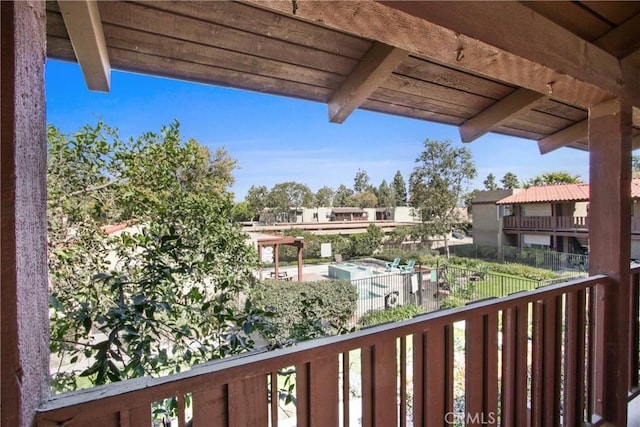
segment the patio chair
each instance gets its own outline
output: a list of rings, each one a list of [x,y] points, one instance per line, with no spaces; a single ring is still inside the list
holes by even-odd
[[[394,261],[390,263],[386,263],[385,270],[386,271],[391,271],[399,268],[400,262],[401,259],[399,257],[392,260]]]
[[[406,265],[403,265],[399,266],[400,271],[403,273],[409,273],[413,271],[415,264],[415,260],[409,260]]]

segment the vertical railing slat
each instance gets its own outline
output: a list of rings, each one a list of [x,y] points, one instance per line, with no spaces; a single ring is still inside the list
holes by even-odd
[[[424,409],[426,408],[425,377],[425,370],[426,360],[425,347],[426,335],[423,333],[416,333],[412,335],[413,355],[413,414],[414,426],[426,426]]]
[[[362,367],[363,389],[368,384],[369,392],[363,395],[363,425],[375,427],[388,427],[397,425],[398,414],[397,393],[397,349],[396,337],[378,342],[373,346],[363,350]]]
[[[192,394],[193,420],[193,427],[204,427],[213,425],[220,426],[228,426],[228,410],[227,406],[228,398],[228,391],[226,385],[213,385],[208,388],[203,390],[194,390]]]
[[[400,339],[400,352],[398,362],[400,365],[400,381],[399,385],[400,391],[400,400],[399,404],[400,408],[400,427],[406,427],[407,415],[407,343],[408,337],[403,335]]]
[[[465,407],[467,426],[492,425],[497,424],[498,380],[498,352],[497,333],[498,317],[496,312],[488,315],[474,317],[467,320],[465,326]]]
[[[544,306],[541,300],[533,304],[532,323],[532,368],[531,391],[531,427],[543,427],[544,394],[544,367],[543,363],[544,343],[543,337],[544,329]]]
[[[569,292],[566,298],[566,321],[565,356],[564,418],[565,425],[570,426],[582,424],[584,419],[585,383],[585,332],[586,313],[585,306],[586,302],[585,291]]]
[[[297,427],[309,427],[310,399],[310,368],[308,363],[296,365],[295,371],[296,401],[296,409]]]
[[[270,403],[271,425],[273,427],[278,427],[279,403],[278,371],[274,371],[269,374],[270,378]]]
[[[640,300],[640,272],[634,271],[631,276],[630,281],[630,294],[630,341],[629,345],[630,351],[629,382],[630,388],[629,392],[637,392],[640,385],[639,371],[640,369]]]
[[[522,304],[506,309],[503,313],[503,347],[502,370],[502,400],[501,404],[503,425],[528,425],[527,394],[527,375],[528,335],[528,304]]]
[[[152,416],[151,409],[150,405],[143,405],[143,406],[135,408],[130,409],[126,411],[121,412],[121,425],[136,426],[152,426]],[[95,420],[93,425],[105,425],[95,422],[98,420]]]
[[[342,354],[342,378],[343,382],[342,393],[343,398],[342,400],[343,408],[342,406],[343,414],[343,427],[349,427],[350,423],[350,362],[349,351],[347,351]]]
[[[264,426],[268,425],[268,395],[267,374],[247,378],[242,381],[229,383],[228,388],[228,425],[231,427],[260,426]],[[250,407],[248,406],[250,401]]]
[[[424,354],[424,381],[423,385],[424,425],[442,425],[446,415],[453,412],[453,326],[449,324],[444,326],[439,325],[428,330],[426,338],[426,350]]]
[[[317,427],[338,425],[339,419],[339,361],[337,355],[313,360],[307,364],[297,366],[296,385],[298,393],[297,398],[297,426],[304,426]]]
[[[544,394],[543,425],[548,426],[558,425],[560,421],[561,377],[561,363],[562,315],[562,304],[561,297],[544,299],[544,329],[543,336],[544,340],[543,349],[543,374]]]

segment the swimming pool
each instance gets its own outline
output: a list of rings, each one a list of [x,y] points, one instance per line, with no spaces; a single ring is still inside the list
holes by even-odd
[[[339,279],[352,281],[353,280],[367,278],[379,273],[374,271],[369,267],[360,266],[352,263],[340,263],[342,264],[330,265],[328,267],[328,273],[329,277]]]

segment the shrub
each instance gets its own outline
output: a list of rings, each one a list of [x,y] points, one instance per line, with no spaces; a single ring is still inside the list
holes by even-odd
[[[365,327],[382,323],[400,321],[410,319],[416,315],[424,313],[424,308],[419,306],[411,305],[405,305],[398,307],[387,309],[369,311],[361,317],[358,323],[361,327]]]
[[[262,331],[265,337],[272,345],[283,346],[295,342],[338,333],[346,328],[348,320],[355,311],[358,296],[356,287],[347,281],[339,280],[324,280],[313,282],[298,283],[268,279],[258,283],[249,296],[254,305],[274,314]]]

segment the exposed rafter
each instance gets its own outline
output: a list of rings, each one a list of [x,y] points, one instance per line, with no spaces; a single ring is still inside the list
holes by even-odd
[[[328,107],[330,121],[334,123],[341,123],[371,95],[409,54],[405,51],[382,43],[374,42],[371,47],[342,84],[336,91],[329,102]]]
[[[58,2],[77,60],[81,67],[87,86],[90,90],[103,91],[110,91],[110,73],[111,69],[97,3],[95,0],[84,0],[82,1],[62,1]]]
[[[468,3],[448,2],[394,2],[384,3],[364,1],[315,1],[311,2],[297,2],[296,17],[347,33],[382,42],[446,65],[542,93],[569,104],[587,107],[598,104],[624,92],[619,61],[613,56],[590,44],[543,17],[536,15],[529,9],[515,2]],[[291,1],[278,1],[248,0],[254,5],[288,15],[294,15]],[[465,28],[449,29],[440,22],[447,18]],[[468,36],[467,25],[481,31],[479,35]],[[634,94],[635,105],[640,105],[640,89]],[[514,28],[512,32],[502,31],[503,24]],[[519,28],[522,23],[527,23],[531,28]],[[511,13],[516,13],[519,19],[512,18]],[[510,39],[508,43],[502,43],[500,39]],[[449,8],[452,12],[442,12]],[[508,33],[511,37],[502,37]]]
[[[581,139],[588,137],[588,120],[586,119],[573,125],[561,130],[538,141],[539,150],[541,154],[545,154]]]
[[[470,142],[476,139],[507,121],[519,113],[525,110],[530,109],[539,101],[546,96],[545,95],[523,88],[516,90],[491,106],[467,121],[458,128],[463,142]]]
[[[618,58],[623,58],[640,49],[640,14],[638,14],[608,32],[593,42],[593,44],[600,47]]]
[[[588,139],[588,120],[586,119],[569,127],[559,131],[538,141],[539,150],[541,154],[546,154],[559,148],[570,145],[580,140]],[[637,135],[632,138],[632,149],[636,149],[640,148],[640,135]],[[634,107],[633,111],[634,123],[636,123],[636,117],[640,118],[640,110]]]
[[[453,31],[459,34],[459,47],[466,52],[486,49],[490,46],[497,50],[493,56],[484,58],[492,77],[545,93],[544,86],[549,85],[549,94],[558,99],[585,107],[596,106],[608,97],[598,99],[596,92],[591,92],[592,99],[579,102],[571,101],[569,92],[580,82],[590,83],[607,92],[609,97],[620,97],[629,99],[633,105],[640,105],[640,86],[634,82],[624,80],[618,58],[599,47],[588,42],[557,24],[517,2],[440,2],[382,1],[386,5]],[[478,63],[475,52],[468,62],[462,58],[460,66],[478,67],[467,63],[472,61]],[[478,40],[488,46],[475,46],[471,40]],[[504,67],[513,67],[510,71]],[[573,81],[566,80],[570,76]]]

